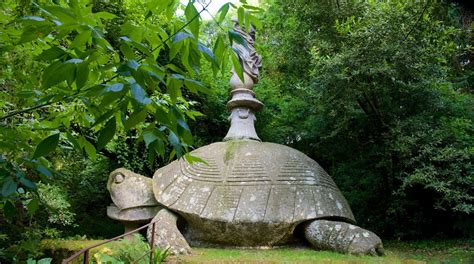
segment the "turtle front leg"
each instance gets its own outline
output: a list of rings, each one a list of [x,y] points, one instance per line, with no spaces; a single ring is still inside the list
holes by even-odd
[[[383,255],[384,253],[382,242],[380,238],[376,234],[372,232],[351,224],[343,222],[324,220],[314,220],[305,226],[304,231],[305,237],[316,249],[331,250],[343,253],[347,253],[359,255]]]
[[[178,216],[172,212],[166,209],[161,209],[157,214],[151,221],[156,221],[155,228],[154,233],[155,231],[154,244],[158,247],[164,249],[168,248],[170,252],[175,255],[182,254],[190,254],[191,250],[189,245],[182,234],[177,227],[177,222]],[[147,231],[147,237],[150,242],[151,240],[152,224]]]

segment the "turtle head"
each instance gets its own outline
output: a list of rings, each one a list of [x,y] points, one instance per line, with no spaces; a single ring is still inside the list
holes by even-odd
[[[121,210],[140,207],[144,207],[157,206],[158,204],[153,194],[152,179],[135,173],[129,170],[123,168],[119,168],[110,173],[107,185],[107,188],[111,196],[113,203]]]

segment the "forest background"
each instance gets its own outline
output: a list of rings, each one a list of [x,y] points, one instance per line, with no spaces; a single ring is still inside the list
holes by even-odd
[[[229,96],[228,85],[231,66],[239,67],[238,61],[229,48],[230,41],[241,41],[231,30],[230,16],[236,16],[244,26],[251,21],[257,28],[256,50],[263,56],[263,72],[254,92],[266,106],[257,115],[257,131],[262,140],[292,146],[319,162],[333,178],[347,199],[360,226],[373,231],[385,239],[474,239],[474,173],[473,28],[473,10],[461,3],[449,1],[367,1],[346,0],[290,1],[265,0],[256,7],[244,3],[226,4],[209,20],[198,19],[199,11],[207,4],[182,5],[177,1],[159,0],[148,3],[132,0],[108,1],[21,1],[1,2],[0,154],[1,212],[0,249],[15,245],[27,256],[34,256],[40,239],[67,237],[109,238],[121,233],[121,225],[107,218],[105,209],[111,200],[105,187],[108,175],[115,168],[124,167],[147,176],[176,158],[199,159],[186,154],[190,150],[223,139],[229,126],[225,106]],[[7,251],[2,250],[0,258],[9,258]]]

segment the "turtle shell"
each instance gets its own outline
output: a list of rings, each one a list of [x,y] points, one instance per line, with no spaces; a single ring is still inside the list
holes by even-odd
[[[248,140],[241,140],[214,143],[192,151],[191,155],[202,158],[206,163],[197,162],[190,164],[183,159],[178,160],[156,171],[153,182],[154,193],[157,201],[177,213],[218,222],[245,223],[298,223],[311,219],[326,218],[337,219],[354,223],[354,217],[347,202],[332,179],[322,168],[319,164],[301,152],[287,146],[271,143]]]

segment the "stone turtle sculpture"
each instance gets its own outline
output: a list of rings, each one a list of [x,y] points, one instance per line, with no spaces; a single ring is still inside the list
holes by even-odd
[[[254,126],[255,114],[263,105],[255,96],[252,87],[258,81],[261,59],[253,46],[255,32],[252,25],[248,34],[236,23],[234,29],[248,44],[233,42],[233,48],[243,65],[243,79],[239,78],[234,69],[230,82],[232,99],[226,105],[231,114],[229,118],[231,125],[224,141],[208,145],[191,152],[206,162],[190,164],[183,159],[175,161],[155,172],[153,180],[124,169],[118,169],[110,174],[108,184],[114,205],[108,207],[108,215],[112,218],[122,221],[128,229],[152,218],[156,223],[155,230],[148,229],[148,236],[155,231],[155,244],[176,254],[190,252],[190,245],[246,247],[267,247],[283,245],[303,239],[318,249],[327,249],[346,253],[380,255],[384,253],[381,239],[373,233],[354,225],[355,219],[348,204],[331,178],[316,162],[297,150],[282,145],[260,141]]]
[[[152,180],[124,169],[116,169],[109,177],[108,187],[115,205],[109,208],[110,212],[117,211],[116,207],[126,211],[148,209],[158,212],[152,221],[156,221],[156,245],[163,248],[169,248],[175,254],[190,252],[190,246],[270,247],[288,244],[304,238],[317,249],[326,249],[346,253],[379,255],[383,254],[382,241],[373,233],[356,226],[353,214],[346,201],[331,178],[316,162],[297,150],[282,145],[251,140],[237,140],[216,143],[194,150],[192,154],[200,157],[207,162],[190,164],[182,159],[157,170],[153,177],[153,187],[147,182]],[[152,191],[156,200],[150,199]],[[137,205],[139,201],[143,202],[142,206]],[[148,236],[153,231],[149,229]]]

